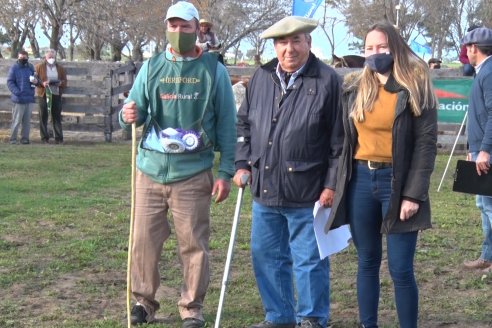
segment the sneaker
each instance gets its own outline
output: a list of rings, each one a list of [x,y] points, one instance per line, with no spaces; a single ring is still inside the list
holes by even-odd
[[[30,143],[28,139],[21,139],[20,143],[23,144],[29,144]]]
[[[17,144],[17,141],[15,140],[10,140],[10,144]]]
[[[194,318],[185,318],[183,321],[182,328],[201,328],[205,327],[205,322],[201,320]]]
[[[492,262],[484,260],[485,259],[480,258],[479,259],[470,261],[465,261],[463,264],[466,269],[485,269],[492,265]]]
[[[131,311],[131,324],[133,325],[137,325],[145,323],[147,323],[147,313],[142,305],[134,305]]]
[[[294,323],[287,323],[285,324],[275,323],[268,321],[263,321],[263,322],[249,326],[249,328],[295,328],[296,324]]]
[[[318,322],[316,319],[312,318],[304,318],[299,325],[302,328],[324,328]]]

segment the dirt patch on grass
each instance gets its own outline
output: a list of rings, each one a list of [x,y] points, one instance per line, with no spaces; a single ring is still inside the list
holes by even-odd
[[[20,322],[28,322],[32,318],[37,318],[37,322],[42,321],[45,327],[54,327],[59,325],[60,318],[69,318],[74,319],[78,318],[82,321],[103,319],[108,316],[124,318],[121,309],[125,307],[125,295],[121,295],[121,291],[126,284],[126,276],[121,272],[84,272],[62,275],[58,279],[47,284],[39,279],[40,285],[15,284],[8,288],[8,292],[2,299],[7,302],[14,302],[21,308],[15,310],[25,318],[18,318]],[[108,295],[108,298],[88,299],[87,296],[96,290],[100,290],[99,295]],[[52,326],[49,324],[53,320]]]

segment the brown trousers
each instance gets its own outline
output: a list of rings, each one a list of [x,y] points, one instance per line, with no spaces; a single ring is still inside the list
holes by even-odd
[[[213,178],[211,171],[207,170],[196,175],[186,180],[166,185],[154,182],[141,172],[137,170],[136,179],[135,218],[133,236],[131,275],[131,285],[134,298],[143,305],[148,314],[147,321],[154,321],[155,313],[159,307],[159,303],[155,299],[155,295],[160,283],[159,262],[164,242],[170,235],[171,231],[167,216],[170,209],[172,215],[178,246],[178,252],[182,266],[183,280],[181,291],[181,297],[178,303],[180,315],[182,319],[191,317],[203,320],[202,310],[203,302],[208,286],[210,277],[209,266],[210,207]]]

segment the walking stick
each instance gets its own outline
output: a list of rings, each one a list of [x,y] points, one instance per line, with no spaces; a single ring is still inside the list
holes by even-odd
[[[239,220],[241,204],[242,204],[242,198],[244,190],[249,178],[249,175],[245,174],[240,177],[241,185],[238,192],[237,200],[233,222],[230,239],[226,260],[222,283],[217,313],[214,327],[217,328],[219,327],[220,319],[222,310],[226,287],[228,279],[229,271],[232,259],[232,255],[234,246],[236,233]]]
[[[467,117],[467,113],[466,111],[458,133],[457,135],[454,143],[449,157],[445,169],[438,187],[437,192],[439,192],[441,188],[443,182],[452,158],[453,156],[454,151],[460,136],[463,128],[465,124]]]
[[[46,130],[48,139],[51,136],[55,137],[54,132],[54,126],[50,125],[50,123],[53,123],[52,114],[52,109],[53,95],[50,86],[48,85],[45,89],[46,100],[47,108],[47,121]]]
[[[136,163],[136,123],[132,123],[132,141],[131,164],[131,210],[130,223],[129,234],[128,251],[127,274],[127,327],[130,328],[131,326],[131,268],[132,256],[133,232],[133,228],[135,217],[135,195]]]
[[[51,116],[52,108],[52,92],[50,87],[49,85],[45,88],[46,98],[47,107],[48,117],[48,122],[51,122],[52,120]]]

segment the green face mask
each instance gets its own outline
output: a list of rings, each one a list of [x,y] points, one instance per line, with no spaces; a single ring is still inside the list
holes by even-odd
[[[166,37],[170,44],[173,49],[179,53],[185,53],[191,50],[195,47],[196,37],[196,33],[173,32],[166,31]]]

